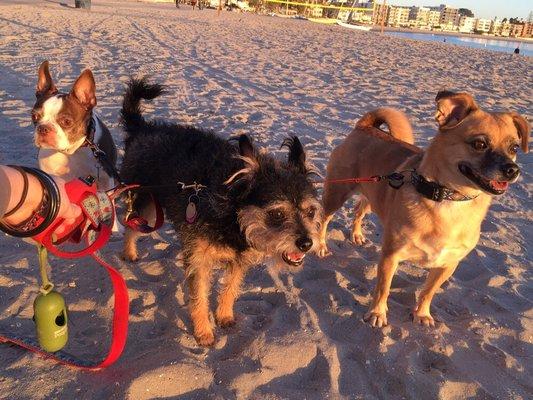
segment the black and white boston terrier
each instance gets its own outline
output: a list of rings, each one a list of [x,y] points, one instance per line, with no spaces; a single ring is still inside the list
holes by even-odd
[[[109,130],[95,114],[93,110],[97,103],[95,93],[96,89],[93,74],[89,69],[84,70],[76,80],[69,94],[59,92],[56,87],[50,75],[48,61],[44,61],[39,67],[36,94],[37,99],[33,107],[31,116],[35,127],[35,143],[39,148],[38,160],[40,169],[52,175],[58,176],[68,181],[80,177],[84,178],[90,175],[95,178],[98,190],[109,190],[115,186],[114,179],[106,173],[93,154],[92,150],[87,146],[92,142],[105,152],[110,163],[115,166],[117,157],[117,150]]]

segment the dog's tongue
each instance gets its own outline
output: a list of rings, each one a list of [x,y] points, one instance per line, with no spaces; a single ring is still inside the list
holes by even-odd
[[[509,183],[505,181],[495,181],[494,180],[490,181],[490,183],[493,188],[497,190],[506,190],[508,187]]]
[[[296,252],[292,252],[294,253],[289,253],[287,254],[288,258],[292,261],[299,261],[304,257],[304,253]]]

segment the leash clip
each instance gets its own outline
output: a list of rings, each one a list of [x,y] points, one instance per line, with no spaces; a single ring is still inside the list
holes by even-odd
[[[100,149],[98,145],[92,140],[86,137],[85,142],[91,151],[94,157],[104,170],[109,176],[114,178],[119,184],[124,184],[124,183],[119,174],[115,166],[109,159],[106,152]],[[99,174],[99,168],[98,170],[98,176]]]
[[[195,191],[195,194],[199,194],[197,193],[202,189],[206,188],[206,186],[198,183],[196,181],[192,184],[186,185],[185,183],[181,182],[179,182],[177,183],[181,190],[192,189]]]
[[[131,189],[129,192],[128,190],[127,196],[125,202],[127,206],[127,210],[125,214],[124,220],[127,221],[129,220],[134,211],[133,207],[134,199],[135,201],[135,196],[132,192]]]

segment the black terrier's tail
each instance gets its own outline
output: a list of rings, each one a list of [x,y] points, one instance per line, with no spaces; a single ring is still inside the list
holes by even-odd
[[[159,96],[163,93],[163,86],[158,84],[149,84],[146,76],[140,79],[131,78],[128,84],[124,95],[121,113],[121,123],[128,137],[132,137],[147,124],[142,114],[143,111],[140,103],[142,99],[151,100]]]

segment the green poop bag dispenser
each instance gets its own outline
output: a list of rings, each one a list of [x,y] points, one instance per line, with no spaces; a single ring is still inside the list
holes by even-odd
[[[67,344],[68,338],[68,328],[67,324],[68,320],[66,304],[63,296],[53,289],[53,284],[49,281],[46,273],[47,259],[47,249],[41,246],[39,249],[39,260],[42,283],[39,294],[35,300],[33,305],[37,336],[39,343],[43,350],[50,352],[55,352],[61,349]]]

